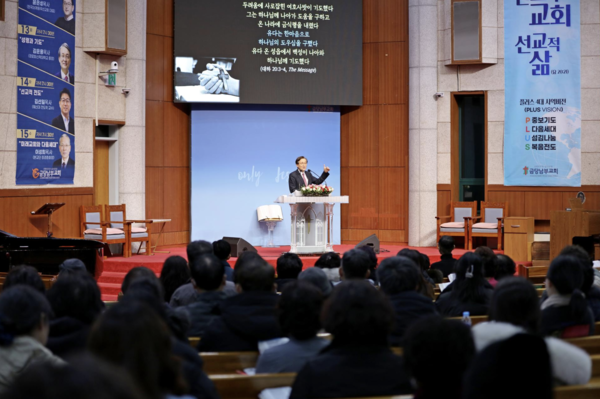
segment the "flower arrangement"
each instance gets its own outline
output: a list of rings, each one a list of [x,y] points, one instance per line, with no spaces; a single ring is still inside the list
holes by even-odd
[[[312,184],[312,185],[301,187],[301,192],[303,196],[327,196],[331,194],[334,190],[332,187],[326,186],[316,185]]]

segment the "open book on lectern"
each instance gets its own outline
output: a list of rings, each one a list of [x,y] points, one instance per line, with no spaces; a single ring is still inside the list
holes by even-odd
[[[278,205],[265,205],[257,208],[258,221],[273,221],[277,220],[281,221],[283,218],[281,207]]]

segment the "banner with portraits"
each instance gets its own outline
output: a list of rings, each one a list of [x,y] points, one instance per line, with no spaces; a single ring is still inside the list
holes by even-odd
[[[17,156],[16,185],[64,184],[73,184],[75,165],[74,79],[75,61],[75,0],[19,0],[18,22],[17,121]]]

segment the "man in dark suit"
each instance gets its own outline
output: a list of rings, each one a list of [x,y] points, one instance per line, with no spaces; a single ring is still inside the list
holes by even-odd
[[[67,132],[74,134],[74,120],[70,117],[71,103],[72,105],[71,94],[68,88],[64,88],[60,93],[59,99],[60,97],[59,103],[61,111],[61,114],[52,120],[52,126]]]
[[[299,156],[296,160],[297,170],[289,174],[289,186],[290,194],[297,190],[300,190],[301,187],[307,186],[313,184],[321,184],[329,175],[330,168],[324,165],[324,170],[319,178],[315,178],[312,174],[310,170],[307,170],[307,159],[303,156]]]
[[[61,154],[61,158],[57,159],[53,164],[54,168],[66,169],[71,168],[71,169],[75,167],[75,161],[70,158],[71,144],[70,138],[67,134],[63,134],[59,140],[59,150]]]
[[[53,75],[65,81],[73,84],[75,83],[74,76],[68,72],[71,64],[72,56],[71,49],[67,43],[63,43],[59,48],[58,53],[58,58],[60,67],[60,71]]]

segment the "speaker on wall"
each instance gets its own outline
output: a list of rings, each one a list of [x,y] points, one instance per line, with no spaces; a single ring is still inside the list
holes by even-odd
[[[239,257],[242,252],[248,251],[257,252],[257,250],[249,243],[245,240],[241,238],[237,237],[223,237],[223,240],[229,243],[231,247],[231,257]]]
[[[356,245],[355,248],[358,248],[364,246],[368,246],[372,248],[376,254],[380,254],[380,244],[379,240],[375,234],[372,235],[366,238]]]

